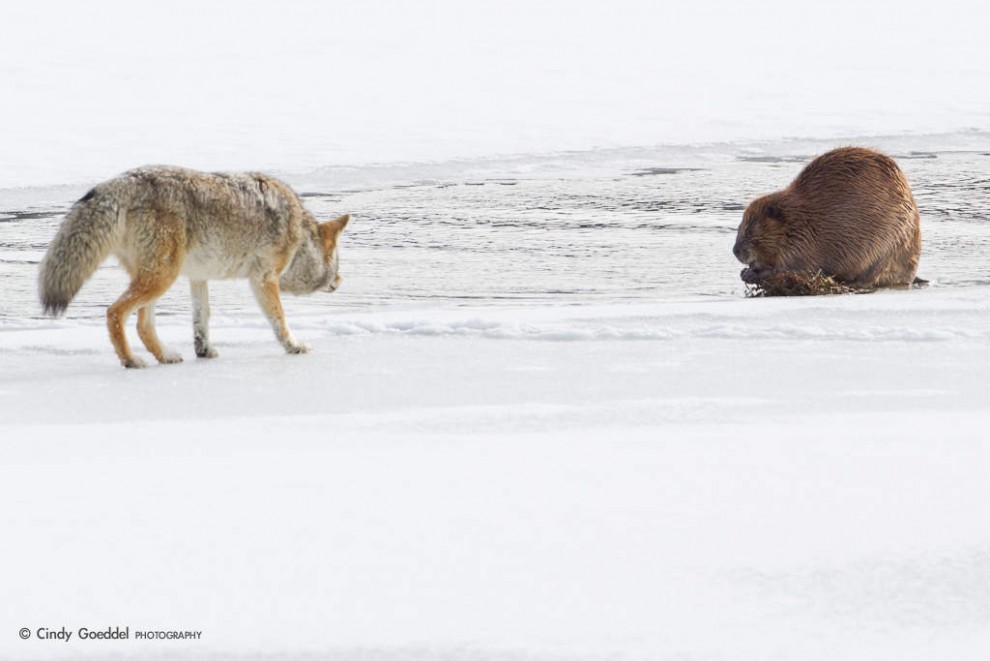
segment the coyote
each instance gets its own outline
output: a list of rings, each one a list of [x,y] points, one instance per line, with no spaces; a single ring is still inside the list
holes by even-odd
[[[39,291],[46,314],[61,315],[82,286],[108,254],[114,254],[131,277],[129,288],[106,311],[111,342],[124,368],[144,367],[144,362],[132,354],[123,328],[131,312],[138,309],[137,331],[144,344],[160,363],[180,363],[182,356],[162,345],[155,331],[154,310],[156,300],[168,290],[180,273],[189,276],[192,297],[195,352],[202,359],[218,356],[209,341],[208,279],[247,278],[259,305],[273,327],[277,339],[288,353],[305,353],[310,347],[297,341],[287,327],[280,299],[280,290],[296,294],[336,290],[339,285],[337,243],[339,235],[350,219],[349,215],[318,224],[289,185],[261,173],[206,173],[174,167],[156,166],[132,170],[93,188],[75,203],[67,215],[40,266]]]

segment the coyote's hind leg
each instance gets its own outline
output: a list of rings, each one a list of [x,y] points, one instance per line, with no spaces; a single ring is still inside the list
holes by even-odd
[[[160,341],[155,328],[155,301],[153,301],[138,309],[138,315],[137,328],[139,336],[145,346],[161,364],[171,364],[182,362],[182,358],[179,353],[163,345]]]
[[[107,315],[108,330],[117,355],[124,367],[132,368],[145,367],[144,362],[133,355],[126,337],[125,324],[131,313],[137,307],[139,311],[138,333],[146,347],[160,362],[177,362],[169,359],[178,357],[174,352],[166,352],[162,347],[154,328],[153,313],[154,302],[171,286],[178,274],[177,267],[173,273],[142,274],[134,278],[128,288],[120,298],[108,308]],[[147,306],[151,306],[150,313]]]
[[[123,366],[128,368],[145,367],[144,362],[133,355],[126,337],[125,324],[132,311],[138,309],[138,334],[147,349],[162,363],[180,362],[181,358],[177,353],[163,347],[156,333],[154,319],[154,303],[169,289],[179,275],[184,255],[184,226],[181,220],[173,214],[142,211],[129,213],[126,220],[129,227],[147,226],[153,229],[149,236],[139,235],[128,240],[117,254],[131,278],[129,288],[107,309],[107,323],[111,341]]]

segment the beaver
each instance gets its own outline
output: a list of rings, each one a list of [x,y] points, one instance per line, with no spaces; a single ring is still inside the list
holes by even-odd
[[[745,210],[733,250],[736,257],[747,266],[740,275],[744,282],[756,285],[782,273],[819,273],[843,284],[863,289],[924,283],[915,279],[921,247],[919,214],[907,180],[894,160],[874,150],[856,147],[834,149],[812,160],[785,189],[755,199]]]

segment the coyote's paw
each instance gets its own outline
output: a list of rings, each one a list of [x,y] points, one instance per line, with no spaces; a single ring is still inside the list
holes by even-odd
[[[136,357],[132,357],[121,361],[123,366],[130,369],[133,368],[144,368],[148,365],[141,359]]]
[[[165,364],[172,364],[179,363],[183,361],[182,356],[178,352],[171,350],[164,350],[161,357],[158,359],[160,363]]]
[[[210,359],[218,357],[218,352],[211,346],[196,346],[196,353],[197,357],[202,358]]]
[[[303,343],[293,343],[295,344],[286,345],[286,349],[287,353],[292,354],[302,354],[307,353],[311,351],[311,347],[307,344]]]

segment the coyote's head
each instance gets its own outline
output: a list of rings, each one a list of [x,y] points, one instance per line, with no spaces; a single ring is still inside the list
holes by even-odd
[[[339,235],[350,220],[350,216],[346,214],[336,219],[316,224],[315,228],[309,227],[307,234],[288,267],[280,276],[280,290],[294,294],[307,294],[317,291],[334,292],[342,281],[338,273],[338,263],[337,244]]]

